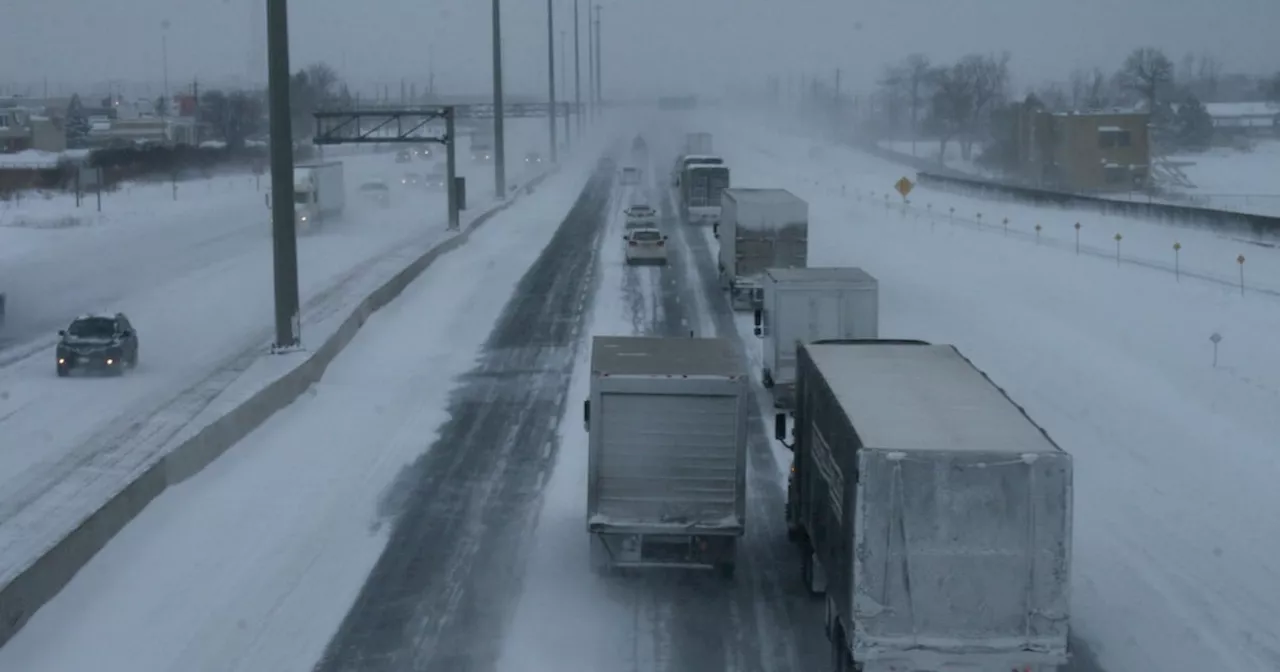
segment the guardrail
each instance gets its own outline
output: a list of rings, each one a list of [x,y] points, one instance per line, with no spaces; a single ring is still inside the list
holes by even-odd
[[[1061,207],[1090,208],[1106,214],[1142,218],[1159,222],[1245,232],[1261,237],[1280,237],[1280,217],[1158,202],[1125,200],[991,181],[939,165],[935,161],[906,155],[873,144],[858,143],[858,149],[874,156],[909,167],[917,171],[917,181],[920,185],[971,193],[986,197],[995,195],[1040,205],[1056,205]]]
[[[1042,205],[1049,204],[1065,207],[1087,207],[1108,214],[1142,218],[1162,222],[1215,228],[1247,231],[1255,236],[1280,237],[1280,217],[1261,215],[1155,202],[1115,200],[1102,197],[987,181],[977,177],[930,171],[918,171],[917,182],[922,185],[971,192],[981,195],[998,195]]]

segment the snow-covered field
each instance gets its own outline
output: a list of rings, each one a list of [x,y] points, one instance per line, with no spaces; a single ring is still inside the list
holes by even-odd
[[[1259,140],[1247,151],[1228,148],[1214,148],[1204,152],[1171,155],[1164,161],[1177,167],[1194,186],[1178,188],[1191,197],[1201,207],[1274,216],[1280,216],[1280,185],[1275,176],[1280,169],[1280,140]]]
[[[859,154],[830,152],[823,162],[781,161],[776,157],[803,152],[804,145],[751,124],[708,124],[739,185],[787,187],[811,203],[810,265],[860,265],[881,280],[881,335],[953,343],[1010,392],[1076,460],[1075,587],[1073,628],[1091,647],[1107,670],[1264,672],[1280,668],[1280,541],[1280,521],[1270,514],[1280,503],[1274,484],[1280,477],[1276,437],[1280,436],[1280,354],[1273,345],[1280,326],[1280,299],[1216,284],[1172,277],[1172,273],[1073,253],[1072,212],[981,201],[923,190],[912,194],[916,207],[932,203],[934,212],[954,206],[969,219],[981,211],[991,230],[948,224],[946,216],[902,215],[900,198],[886,210],[882,196],[900,169]],[[1247,253],[1250,278],[1280,288],[1275,252],[1225,241],[1203,230],[1186,230],[1090,215],[1082,236],[1086,244],[1107,250],[1103,236],[1123,231],[1124,258],[1172,262],[1171,242],[1183,242],[1183,266],[1230,278],[1235,254]],[[1023,234],[1035,222],[1063,245],[1036,244],[1033,237],[1003,235],[999,219],[1007,216]],[[1223,335],[1216,367],[1209,336]]]
[[[541,188],[478,230],[464,246],[440,258],[392,304],[375,314],[305,397],[280,413],[190,481],[168,490],[123,531],[0,651],[0,670],[310,670],[347,611],[386,542],[387,530],[380,526],[386,493],[403,467],[421,455],[442,422],[453,379],[467,371],[517,282],[542,250],[581,191],[596,156],[586,149]],[[481,274],[484,282],[457,282]]]
[[[178,211],[135,204],[136,218],[119,218],[95,227],[17,232],[45,236],[19,258],[6,260],[0,274],[9,297],[7,332],[27,335],[0,353],[7,361],[0,370],[0,505],[0,583],[8,580],[165,451],[185,425],[262,352],[272,335],[272,268],[269,220],[263,196],[250,185]],[[426,172],[425,164],[396,164],[392,154],[347,157],[348,211],[341,220],[299,236],[299,270],[305,322],[316,311],[339,311],[364,297],[341,290],[379,267],[379,261],[409,250],[426,251],[446,235],[443,195],[393,188],[393,207],[384,210],[362,202],[355,191],[362,181],[379,178],[397,182],[404,171]],[[80,312],[94,310],[125,310],[140,333],[140,365],[122,378],[55,378],[51,333]],[[490,168],[466,165],[472,212],[492,201]],[[514,148],[539,147],[541,136],[517,128],[508,142]],[[515,165],[509,174],[513,185],[524,180],[524,165]],[[0,245],[16,230],[0,228]],[[30,334],[36,326],[48,331],[50,336]]]

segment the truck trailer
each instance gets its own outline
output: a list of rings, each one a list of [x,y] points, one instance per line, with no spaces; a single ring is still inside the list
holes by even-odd
[[[719,274],[721,285],[729,293],[734,310],[755,310],[763,306],[762,276],[766,268],[801,268],[807,266],[808,206],[806,202],[785,189],[731,188],[724,191],[721,201],[720,221],[716,224],[716,234],[719,240]]]
[[[956,670],[979,672],[1048,672],[1067,662],[1073,505],[1073,462],[1023,410],[954,347],[914,341],[850,341],[803,344],[798,348],[793,470],[787,510],[789,531],[802,547],[802,573],[809,592],[826,596],[826,624],[835,672],[938,672]],[[786,415],[779,414],[775,431],[785,445]]]
[[[686,223],[716,222],[721,218],[723,193],[728,189],[730,182],[730,172],[728,167],[722,164],[691,163],[687,164],[680,179],[681,199]]]
[[[712,134],[708,132],[691,132],[686,134],[685,145],[685,154],[709,154],[713,152],[712,141]]]
[[[592,567],[599,571],[623,567],[675,567],[715,569],[730,577],[735,569],[737,541],[745,532],[747,416],[750,401],[748,380],[731,343],[727,339],[596,336],[592,340],[590,395],[584,402],[584,422],[589,434],[587,516]]]
[[[763,363],[761,378],[763,386],[771,392],[776,408],[789,409],[793,407],[797,344],[829,339],[878,339],[878,282],[860,267],[825,267],[820,268],[769,268],[762,274],[763,306],[754,312],[755,334],[763,340]]]
[[[327,219],[340,215],[344,211],[346,194],[342,161],[301,164],[294,168],[294,194],[296,225],[299,231],[308,230],[312,225],[322,223]]]

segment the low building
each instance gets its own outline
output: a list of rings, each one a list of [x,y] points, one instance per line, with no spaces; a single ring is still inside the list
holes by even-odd
[[[1206,103],[1205,108],[1211,118],[1215,133],[1223,134],[1260,136],[1275,135],[1280,128],[1280,104],[1269,102],[1235,102],[1233,103]]]
[[[1114,111],[1054,113],[1030,104],[1019,104],[1014,112],[1011,131],[1015,154],[1014,169],[1020,179],[1047,188],[1081,192],[1129,191],[1148,186],[1150,167],[1149,115],[1144,112]]]

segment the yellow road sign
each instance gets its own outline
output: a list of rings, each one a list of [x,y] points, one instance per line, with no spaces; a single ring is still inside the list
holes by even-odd
[[[903,198],[906,198],[915,186],[908,178],[904,176],[894,184],[894,188],[901,194]]]

